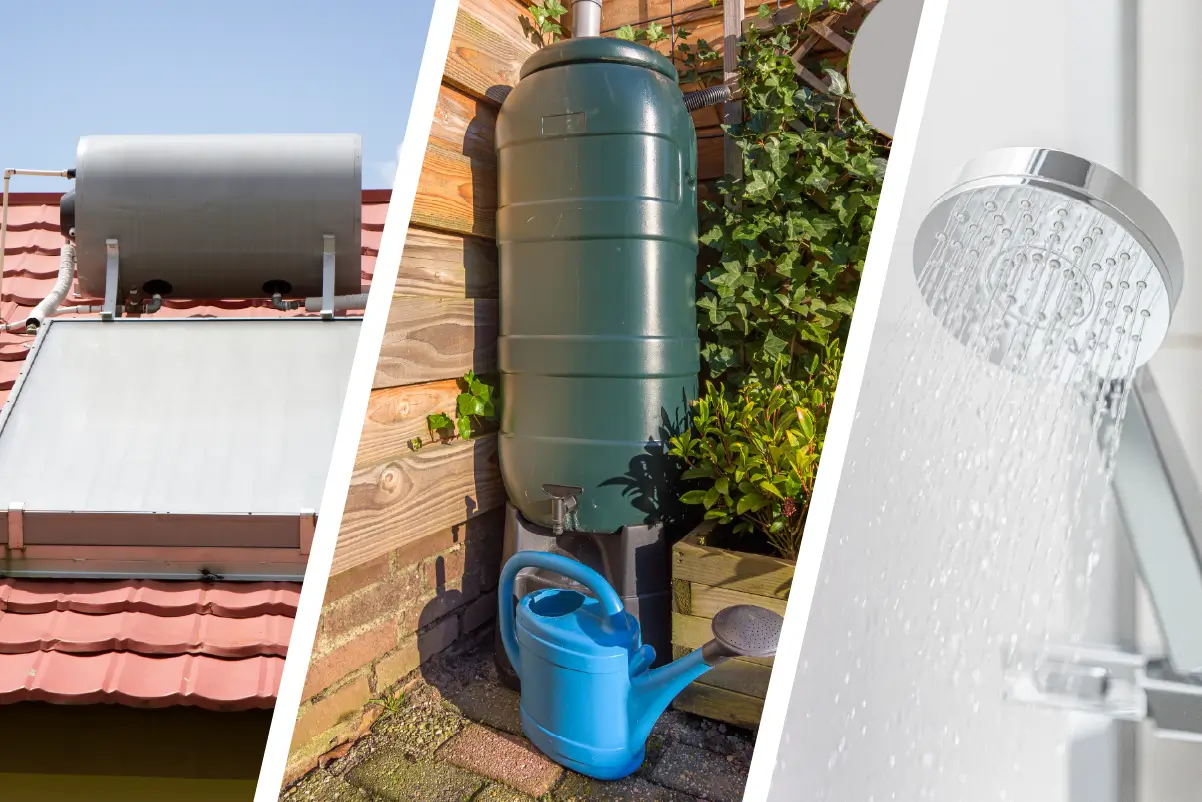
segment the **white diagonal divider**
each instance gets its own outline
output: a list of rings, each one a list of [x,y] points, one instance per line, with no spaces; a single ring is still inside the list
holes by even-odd
[[[275,802],[280,791],[334,554],[351,475],[396,281],[457,11],[459,0],[436,0],[413,97],[372,282],[321,503],[322,514],[317,523],[291,637],[290,644],[256,790],[255,802]]]

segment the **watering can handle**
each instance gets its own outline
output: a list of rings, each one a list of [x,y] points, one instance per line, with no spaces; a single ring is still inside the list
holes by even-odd
[[[520,675],[519,651],[514,627],[515,605],[513,599],[516,574],[524,568],[533,567],[555,572],[582,585],[592,592],[610,617],[611,627],[622,630],[626,629],[627,623],[624,606],[619,596],[601,574],[577,561],[557,554],[531,551],[521,551],[514,554],[506,563],[502,570],[498,586],[498,622],[502,641],[510,663]]]

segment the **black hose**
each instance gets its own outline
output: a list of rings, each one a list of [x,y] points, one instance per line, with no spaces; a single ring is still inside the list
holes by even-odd
[[[724,83],[715,86],[686,93],[683,96],[686,107],[690,112],[729,101],[733,97],[730,87]]]

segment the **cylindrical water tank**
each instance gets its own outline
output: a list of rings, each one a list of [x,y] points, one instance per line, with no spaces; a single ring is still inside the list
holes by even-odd
[[[563,41],[538,52],[523,65],[521,79],[502,105],[496,128],[499,191],[497,225],[500,277],[499,363],[502,405],[500,468],[510,501],[529,521],[549,527],[552,511],[543,484],[582,486],[577,512],[567,522],[569,530],[600,533],[659,521],[663,505],[672,501],[671,462],[663,454],[666,438],[687,426],[690,401],[696,397],[700,359],[695,306],[696,263],[698,246],[696,136],[670,61],[646,47],[616,39],[586,38]]]
[[[104,296],[106,274],[106,239],[117,239],[122,291],[158,292],[166,296],[202,299],[262,297],[278,290],[287,296],[321,296],[323,235],[334,235],[337,295],[361,293],[361,137],[348,135],[154,135],[82,137],[78,146],[73,210],[79,286],[84,295]]]

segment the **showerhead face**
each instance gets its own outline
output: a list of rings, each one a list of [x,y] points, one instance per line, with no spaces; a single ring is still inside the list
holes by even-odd
[[[991,152],[968,164],[958,185],[936,202],[921,225],[915,244],[914,268],[921,292],[932,312],[951,333],[990,362],[1021,373],[1048,375],[1069,382],[1089,377],[1122,378],[1147,361],[1164,339],[1182,286],[1182,254],[1168,222],[1144,195],[1111,171],[1071,154],[1047,149],[1017,148]]]

